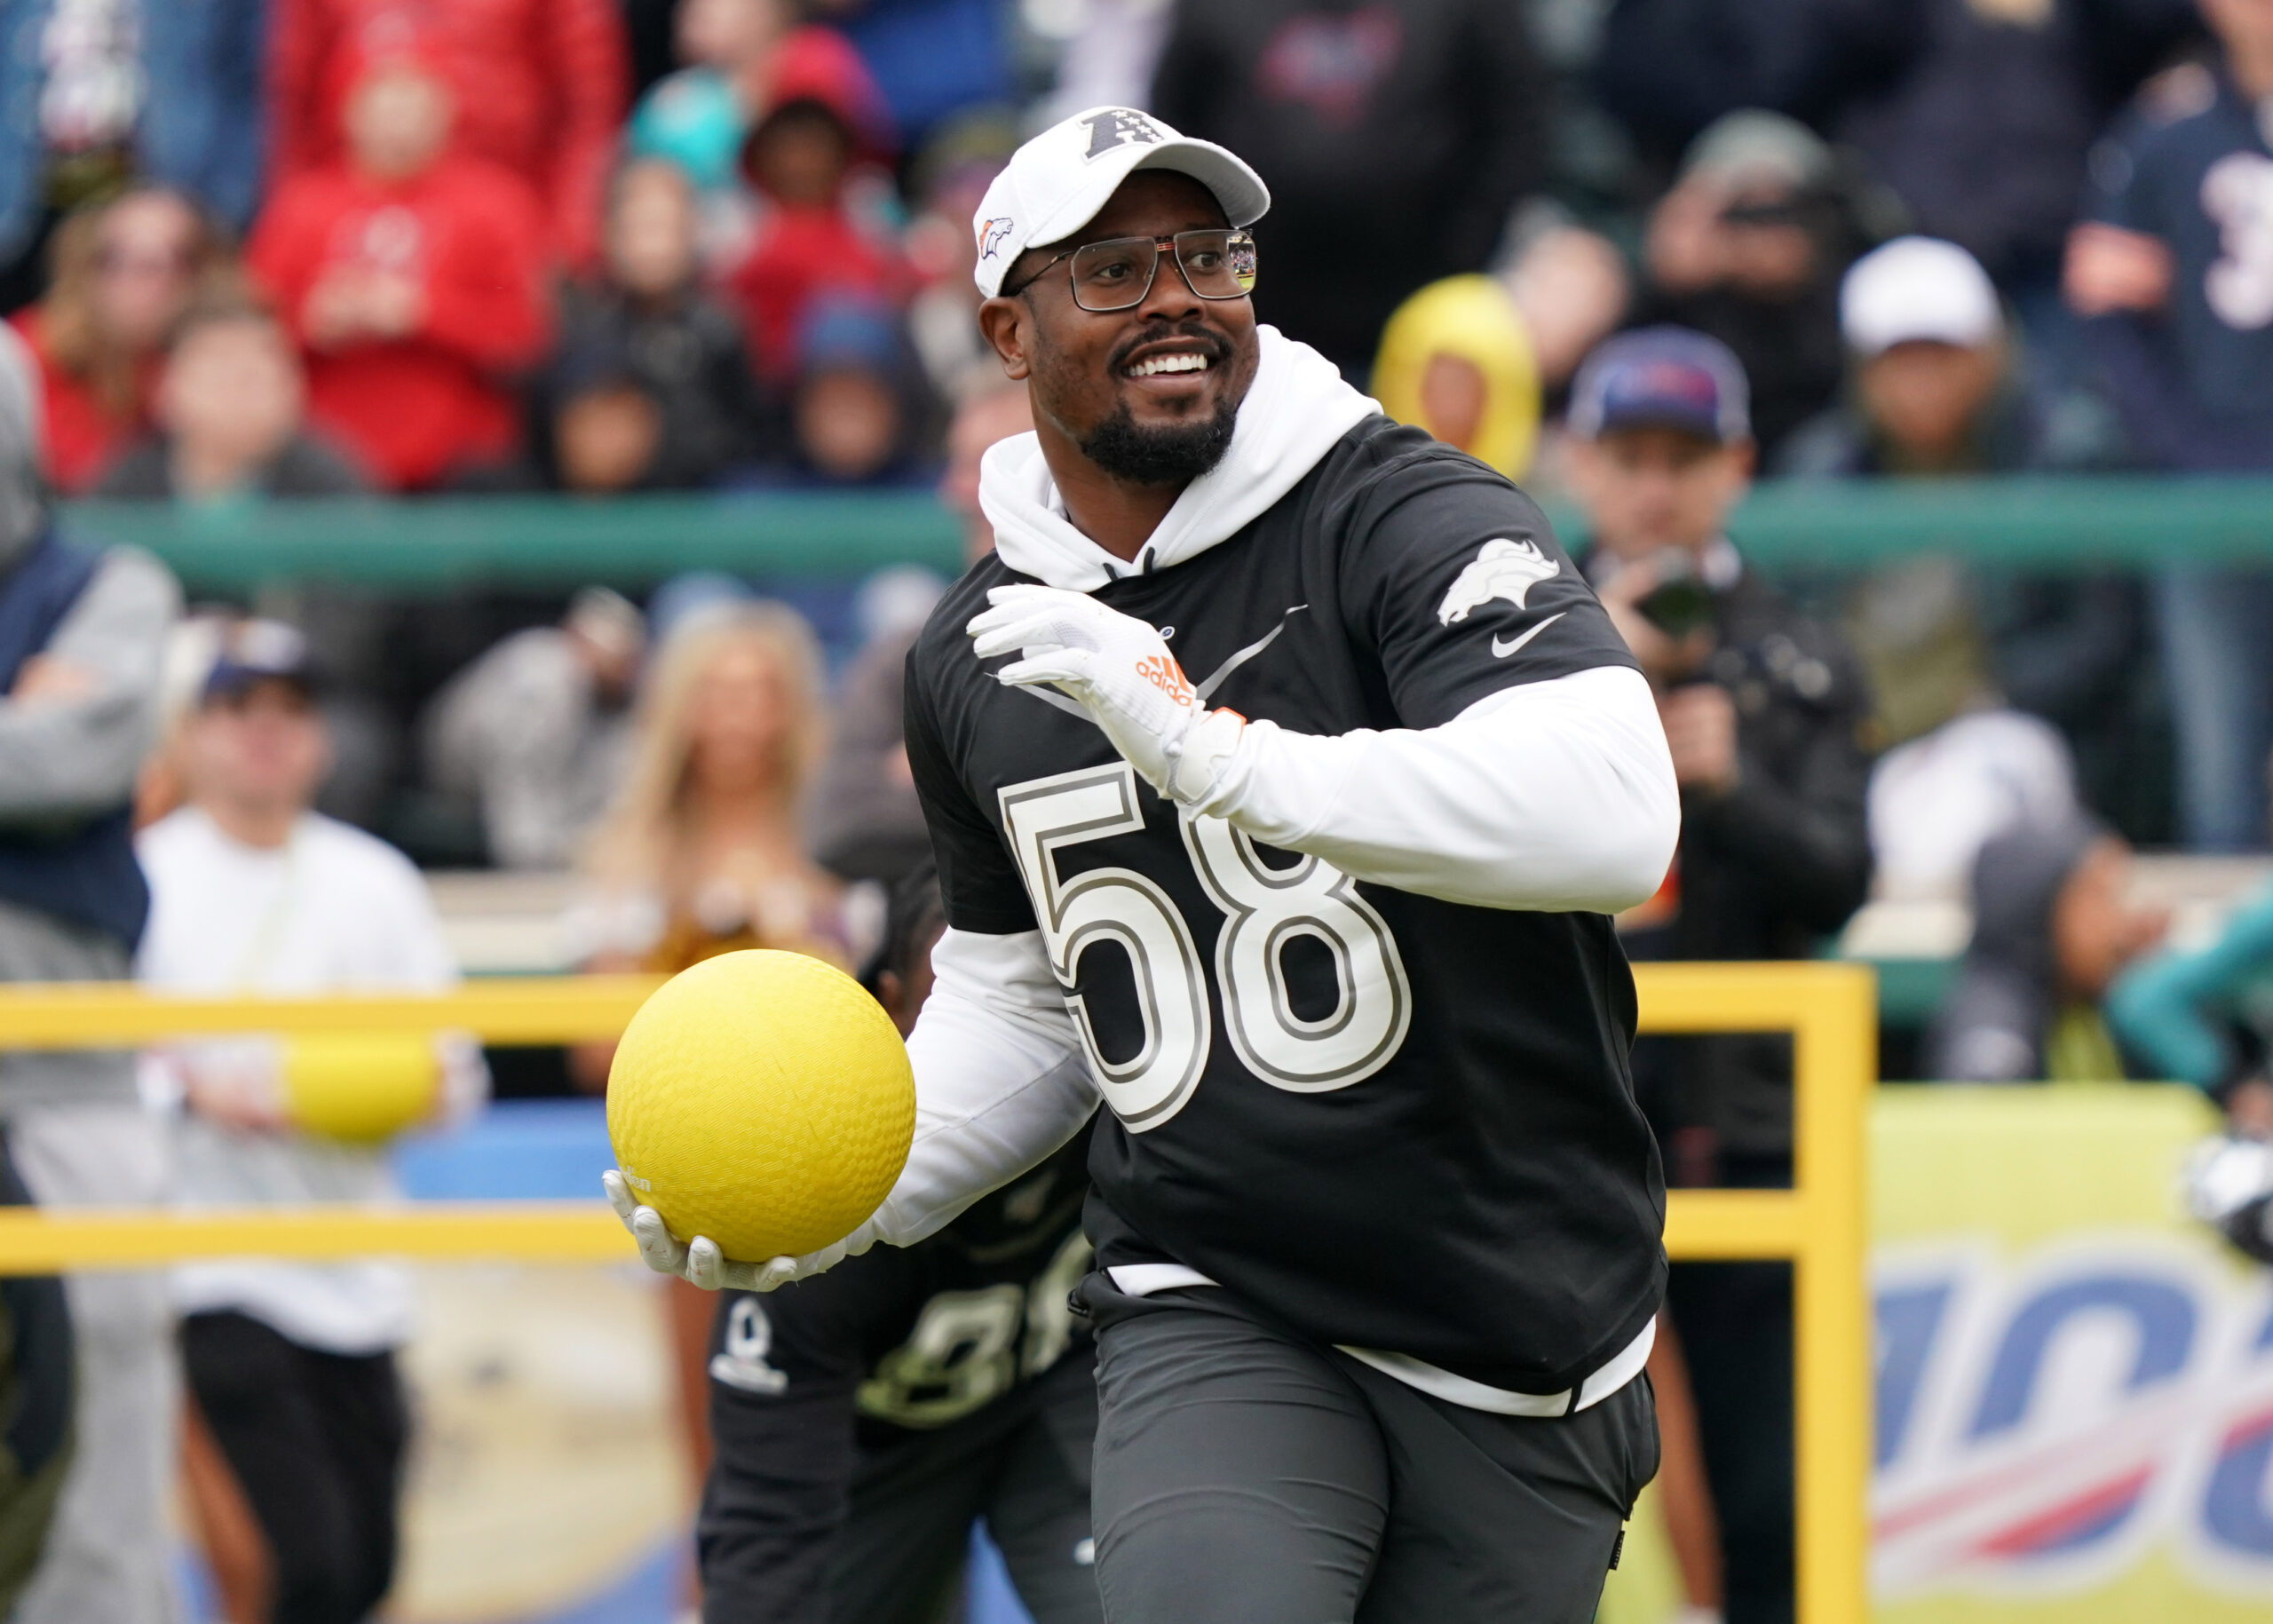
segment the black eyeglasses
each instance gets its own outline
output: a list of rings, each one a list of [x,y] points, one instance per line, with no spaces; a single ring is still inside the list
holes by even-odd
[[[1059,263],[1071,259],[1070,280],[1075,304],[1083,310],[1101,313],[1129,309],[1144,302],[1154,282],[1162,248],[1170,249],[1192,294],[1208,300],[1231,300],[1250,294],[1256,277],[1256,249],[1254,238],[1245,231],[1203,227],[1166,237],[1115,239],[1083,245],[1053,257],[1017,286],[1002,289],[1004,297],[1023,292]]]

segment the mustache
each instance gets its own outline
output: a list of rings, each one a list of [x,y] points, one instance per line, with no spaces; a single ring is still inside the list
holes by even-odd
[[[1115,348],[1109,360],[1110,369],[1117,373],[1128,364],[1129,359],[1139,347],[1172,339],[1191,342],[1204,352],[1212,365],[1229,360],[1232,346],[1221,335],[1194,321],[1179,323],[1155,322],[1130,336]]]

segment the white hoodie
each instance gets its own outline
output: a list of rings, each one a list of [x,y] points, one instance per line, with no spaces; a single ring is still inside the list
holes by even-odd
[[[1678,835],[1678,795],[1652,695],[1640,673],[1620,665],[1503,688],[1439,727],[1307,735],[1253,720],[1195,812],[1224,818],[1263,843],[1319,857],[1358,878],[1459,903],[1502,908],[1614,912],[1648,898],[1664,876]],[[1100,1098],[1039,931],[993,936],[948,930],[934,951],[935,988],[908,1042],[919,1093],[915,1142],[899,1184],[855,1243],[913,1244],[1072,1138]],[[1186,488],[1133,562],[1115,558],[1073,526],[1032,432],[999,442],[982,459],[980,499],[1005,565],[1049,585],[1088,593],[1125,574],[1173,567],[1231,538],[1285,496],[1352,427],[1380,409],[1313,350],[1261,326],[1259,367],[1223,462]]]

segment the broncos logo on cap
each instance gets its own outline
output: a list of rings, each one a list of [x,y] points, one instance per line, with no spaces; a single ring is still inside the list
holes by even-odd
[[[1535,585],[1561,573],[1560,562],[1547,558],[1534,542],[1496,538],[1485,543],[1477,558],[1463,568],[1437,609],[1440,625],[1465,620],[1472,610],[1498,598],[1511,601],[1518,610],[1525,609],[1528,591]]]
[[[1013,227],[1013,220],[1009,217],[997,217],[983,220],[978,228],[978,253],[982,259],[993,257]]]

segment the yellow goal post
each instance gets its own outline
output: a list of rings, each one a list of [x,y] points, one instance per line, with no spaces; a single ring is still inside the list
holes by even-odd
[[[1800,1624],[1860,1624],[1865,1616],[1870,1352],[1865,1225],[1865,1117],[1876,1063],[1875,990],[1871,970],[1858,965],[1818,963],[1636,964],[1642,1031],[1656,1034],[1790,1032],[1794,1041],[1795,1176],[1790,1191],[1675,1190],[1667,1196],[1667,1251],[1680,1260],[1790,1260],[1795,1274],[1797,1581]],[[613,1212],[595,1201],[491,1201],[175,1212],[8,1209],[0,1212],[0,1275],[157,1265],[197,1257],[239,1256],[321,1259],[383,1255],[432,1260],[498,1259],[552,1263],[626,1262],[634,1253]],[[0,1050],[107,1049],[218,1033],[455,1031],[499,1045],[558,1043],[613,1039],[659,981],[626,976],[479,980],[440,995],[346,995],[289,999],[173,997],[117,984],[0,985]]]

